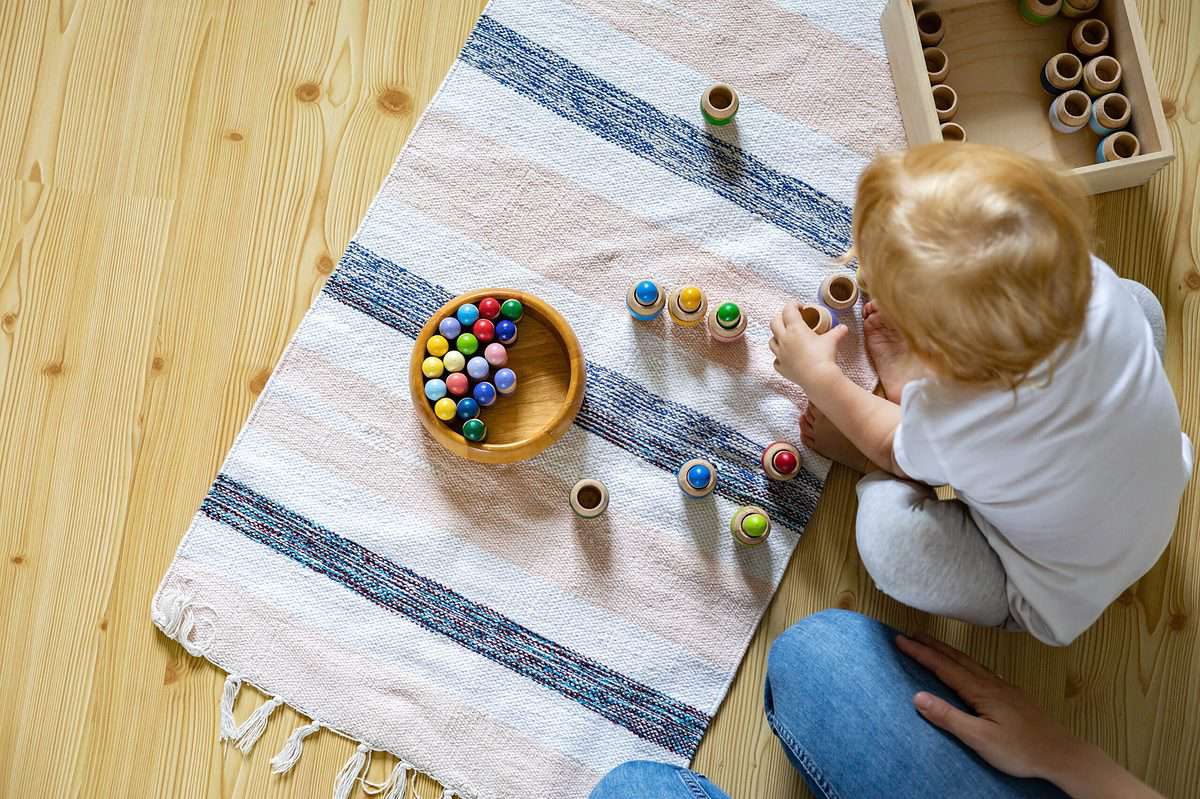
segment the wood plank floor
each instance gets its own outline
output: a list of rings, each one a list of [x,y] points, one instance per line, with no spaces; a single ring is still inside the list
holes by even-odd
[[[7,0],[0,7],[0,608],[0,796],[324,797],[352,745],[320,733],[288,778],[272,778],[266,764],[297,719],[282,710],[251,757],[223,753],[216,742],[216,698],[224,675],[159,637],[147,618],[150,596],[190,516],[297,323],[345,245],[422,108],[427,104],[482,6],[482,0],[308,0],[162,0]],[[855,608],[907,629],[932,629],[1023,686],[1057,717],[1170,796],[1200,796],[1200,490],[1192,482],[1172,545],[1153,571],[1120,598],[1090,633],[1068,649],[1051,650],[1026,637],[978,630],[909,612],[876,592],[859,565],[853,542],[853,480],[838,470],[696,763],[737,799],[793,797],[805,792],[762,718],[759,695],[768,643],[794,620],[829,605]],[[1100,254],[1163,298],[1169,321],[1168,366],[1193,440],[1200,440],[1200,257],[1197,180],[1200,169],[1200,7],[1192,0],[1138,0],[1179,160],[1147,186],[1099,199]]]

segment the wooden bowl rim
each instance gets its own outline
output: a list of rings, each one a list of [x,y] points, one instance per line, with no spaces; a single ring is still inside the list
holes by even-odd
[[[430,436],[452,453],[481,463],[505,463],[532,458],[559,439],[574,420],[582,403],[586,378],[586,370],[581,347],[572,327],[558,311],[540,298],[519,289],[499,287],[490,287],[461,293],[441,306],[423,326],[414,344],[410,359],[410,387],[411,399],[422,425]],[[463,436],[436,417],[424,393],[424,376],[420,368],[426,354],[422,343],[435,333],[438,323],[462,303],[475,303],[488,296],[520,299],[526,316],[533,316],[543,323],[560,342],[570,365],[570,379],[565,399],[558,413],[534,433],[522,440],[499,444],[469,442]],[[539,447],[532,445],[540,436],[546,438]],[[530,451],[517,455],[521,450],[532,447]]]

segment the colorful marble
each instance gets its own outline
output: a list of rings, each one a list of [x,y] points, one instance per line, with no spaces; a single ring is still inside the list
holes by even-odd
[[[714,341],[727,343],[735,341],[742,337],[747,327],[747,321],[739,306],[733,302],[724,302],[710,308],[706,317],[706,325],[709,335]]]
[[[717,471],[715,466],[709,461],[699,458],[695,458],[682,465],[677,473],[677,480],[682,491],[693,498],[702,498],[711,494],[715,487],[717,478]]]
[[[492,405],[496,401],[497,392],[495,387],[491,382],[483,381],[474,386],[473,393],[473,397],[481,407],[487,407]]]
[[[467,375],[457,372],[449,375],[445,378],[448,394],[454,397],[464,397],[467,393],[469,389],[469,381]]]
[[[444,372],[444,365],[442,359],[434,356],[428,356],[422,362],[422,373],[427,378],[439,378]]]
[[[768,520],[765,515],[758,513],[750,513],[743,518],[741,526],[744,533],[748,536],[755,538],[761,537],[766,531],[768,524]]]
[[[480,380],[488,376],[490,372],[490,366],[484,357],[478,356],[474,356],[467,361],[466,372],[469,377],[476,380]]]
[[[679,307],[684,311],[688,313],[694,312],[700,307],[703,295],[698,287],[692,286],[686,286],[679,291],[678,300]]]
[[[453,340],[462,332],[462,326],[456,317],[447,317],[439,322],[439,332],[446,340]]]
[[[518,332],[516,324],[510,320],[505,319],[497,322],[495,328],[496,341],[504,345],[508,346],[516,342]]]
[[[464,397],[457,402],[456,409],[456,416],[462,420],[468,420],[477,417],[479,412],[479,405],[476,400],[471,397]]]
[[[712,472],[705,464],[697,464],[688,469],[686,476],[686,480],[691,487],[697,490],[702,490],[708,485],[712,477]]]
[[[431,379],[426,382],[424,386],[424,392],[427,399],[434,402],[446,396],[447,392],[447,387],[445,381],[441,379]]]
[[[465,356],[460,352],[456,350],[452,350],[445,355],[443,359],[443,364],[447,372],[461,372],[465,368],[466,360]]]
[[[430,337],[427,343],[426,349],[429,355],[440,358],[446,354],[449,350],[449,343],[447,339],[440,335],[435,335]]]
[[[785,481],[793,479],[800,473],[800,454],[798,449],[793,445],[785,441],[776,441],[767,446],[764,450],[760,460],[761,465],[767,477],[775,481]]]
[[[455,314],[456,318],[464,328],[469,328],[479,317],[479,309],[473,304],[469,303],[465,303],[457,309]]]
[[[445,397],[436,401],[434,408],[434,413],[441,421],[449,421],[455,418],[457,406],[456,402],[449,397]]]
[[[707,298],[704,293],[699,287],[692,285],[687,285],[671,292],[666,303],[669,316],[676,325],[686,328],[694,327],[704,322],[709,310]]]
[[[735,513],[730,522],[729,528],[732,537],[740,543],[750,546],[760,545],[769,535],[772,529],[770,519],[765,510],[755,506],[744,506]]]
[[[518,300],[514,299],[510,299],[503,302],[500,309],[500,313],[503,318],[515,322],[520,321],[523,316],[524,311],[523,304]]]
[[[486,437],[487,430],[484,421],[478,418],[473,418],[468,420],[463,424],[462,431],[463,437],[468,441],[475,443],[482,442]]]
[[[508,368],[502,368],[496,371],[493,379],[496,389],[500,394],[505,395],[511,394],[515,391],[517,379],[514,371]]]
[[[478,308],[480,316],[485,319],[494,320],[500,315],[500,310],[501,306],[498,300],[493,297],[486,297],[478,302]]]
[[[488,343],[494,340],[495,332],[495,326],[491,320],[481,318],[475,322],[472,328],[472,333],[480,343]]]
[[[733,302],[725,302],[718,306],[716,313],[716,317],[719,325],[726,329],[731,329],[736,327],[741,318],[741,312],[739,307]]]
[[[471,356],[475,354],[478,349],[479,344],[478,340],[474,334],[464,332],[456,339],[455,344],[456,349],[465,356]]]
[[[491,366],[499,368],[505,366],[508,360],[506,347],[502,344],[493,342],[484,349],[484,357]]]
[[[628,311],[633,318],[642,321],[650,321],[656,319],[661,313],[666,301],[664,294],[652,280],[646,279],[631,286],[627,293],[626,302]]]

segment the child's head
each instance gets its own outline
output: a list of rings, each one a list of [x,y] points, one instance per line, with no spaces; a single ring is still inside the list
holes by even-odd
[[[935,373],[964,383],[1017,385],[1061,344],[1080,334],[1091,292],[1089,204],[1077,183],[1049,167],[1003,148],[955,143],[929,145],[877,158],[860,177],[853,226],[854,249],[863,286],[905,340],[912,352]]]

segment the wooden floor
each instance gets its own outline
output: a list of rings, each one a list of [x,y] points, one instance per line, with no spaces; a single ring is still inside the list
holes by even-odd
[[[296,719],[281,710],[253,755],[223,754],[217,743],[216,700],[223,675],[157,635],[148,618],[149,597],[190,517],[291,333],[348,240],[421,109],[427,104],[480,9],[481,1],[264,0],[5,0],[0,9],[0,594],[0,796],[324,797],[352,745],[324,732],[313,739],[292,776],[272,779],[266,764]],[[905,628],[932,628],[1026,688],[1056,716],[1172,797],[1200,796],[1200,491],[1193,480],[1171,548],[1152,572],[1112,607],[1097,626],[1069,649],[1050,650],[1025,637],[977,630],[907,612],[875,591],[858,563],[852,537],[853,483],[838,471],[696,762],[737,799],[801,796],[804,791],[762,718],[760,688],[768,643],[793,621],[830,604],[856,608]],[[1169,320],[1168,366],[1193,440],[1200,440],[1200,233],[1197,186],[1200,163],[1200,7],[1192,0],[1138,0],[1179,160],[1147,186],[1100,199],[1101,255],[1164,298]]]

